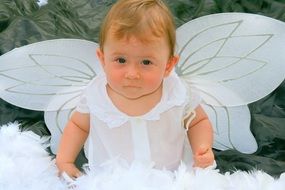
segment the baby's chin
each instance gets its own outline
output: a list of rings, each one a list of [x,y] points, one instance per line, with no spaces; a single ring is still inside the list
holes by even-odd
[[[125,87],[125,91],[120,93],[123,97],[129,100],[134,100],[132,101],[138,100],[149,95],[150,94],[152,93],[144,93],[138,92],[142,89],[141,88],[135,87]]]

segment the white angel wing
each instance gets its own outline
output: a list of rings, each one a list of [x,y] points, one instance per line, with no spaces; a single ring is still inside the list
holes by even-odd
[[[248,106],[240,106],[230,107],[222,106],[218,107],[205,104],[201,104],[207,113],[213,126],[215,131],[214,136],[215,141],[214,143],[214,147],[222,150],[234,148],[244,153],[251,153],[257,150],[257,144],[251,133],[249,129],[250,121],[250,112]]]
[[[33,110],[38,110],[45,111],[45,121],[52,135],[51,142],[52,149],[55,154],[58,144],[59,138],[71,112],[75,107],[83,90],[91,80],[98,74],[102,72],[100,65],[96,56],[95,51],[98,46],[96,43],[84,40],[74,39],[59,39],[55,40],[50,40],[36,43],[15,49],[5,54],[0,57],[0,97],[8,102],[17,106]]]
[[[248,110],[244,105],[255,101],[265,96],[274,90],[285,78],[285,57],[284,53],[285,45],[285,23],[264,16],[242,13],[224,13],[201,17],[189,22],[178,28],[177,33],[177,38],[178,50],[180,57],[180,61],[175,71],[194,89],[200,93],[205,104],[210,105],[206,110],[214,124],[215,134],[215,142],[214,147],[220,149],[235,148],[242,152],[250,153],[255,151],[257,147],[256,142],[250,132],[250,116]]]
[[[51,134],[50,145],[51,151],[55,154],[57,153],[60,137],[61,137],[63,130],[67,123],[74,109],[64,109],[66,110],[51,111],[45,112],[44,115],[45,122]]]
[[[70,109],[74,107],[78,97],[86,86],[96,74],[101,72],[95,53],[98,44],[89,41],[72,39],[58,39],[56,40],[50,40],[36,43],[19,48],[17,48],[5,54],[0,57],[0,79],[1,83],[0,90],[0,97],[12,104],[28,109],[46,111],[53,111],[61,109]]]

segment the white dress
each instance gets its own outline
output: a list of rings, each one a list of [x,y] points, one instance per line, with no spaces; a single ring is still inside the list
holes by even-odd
[[[97,76],[87,87],[76,110],[82,113],[90,113],[90,132],[86,142],[85,151],[90,167],[95,167],[111,159],[119,158],[130,163],[135,160],[142,161],[153,162],[155,168],[161,168],[172,170],[176,169],[182,161],[190,164],[192,160],[191,152],[189,144],[185,134],[183,119],[187,112],[192,111],[198,106],[200,100],[199,96],[192,94],[189,97],[189,92],[178,76],[174,72],[168,77],[164,79],[163,86],[163,91],[161,100],[154,108],[144,115],[135,117],[127,115],[116,108],[108,96],[106,89],[106,79],[105,75]]]

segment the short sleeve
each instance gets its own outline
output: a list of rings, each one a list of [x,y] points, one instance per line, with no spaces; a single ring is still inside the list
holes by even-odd
[[[83,93],[80,98],[80,100],[76,107],[76,111],[80,112],[81,113],[90,113],[89,106],[88,108],[87,102],[87,98],[85,93]]]
[[[196,113],[195,110],[198,106],[200,104],[201,100],[200,96],[196,93],[190,90],[188,90],[188,92],[187,97],[188,95],[187,103],[184,108],[183,114],[183,118],[185,130],[187,132],[189,128],[190,124],[195,117],[196,117]]]
[[[201,102],[201,98],[199,94],[195,92],[188,88],[187,97],[188,95],[186,106],[185,104],[184,112],[183,116],[185,117],[185,116],[189,115],[189,113],[193,111],[198,107]]]

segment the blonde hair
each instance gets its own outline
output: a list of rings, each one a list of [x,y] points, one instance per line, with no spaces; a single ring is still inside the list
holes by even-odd
[[[175,27],[172,15],[170,11],[167,7],[162,0],[118,0],[112,7],[108,13],[101,27],[99,42],[100,48],[103,52],[103,47],[107,37],[110,34],[115,36],[115,38],[120,39],[134,35],[144,42],[148,42],[155,38],[150,37],[166,37],[169,45],[170,51],[170,55],[173,56],[175,51],[175,44],[176,40]]]

